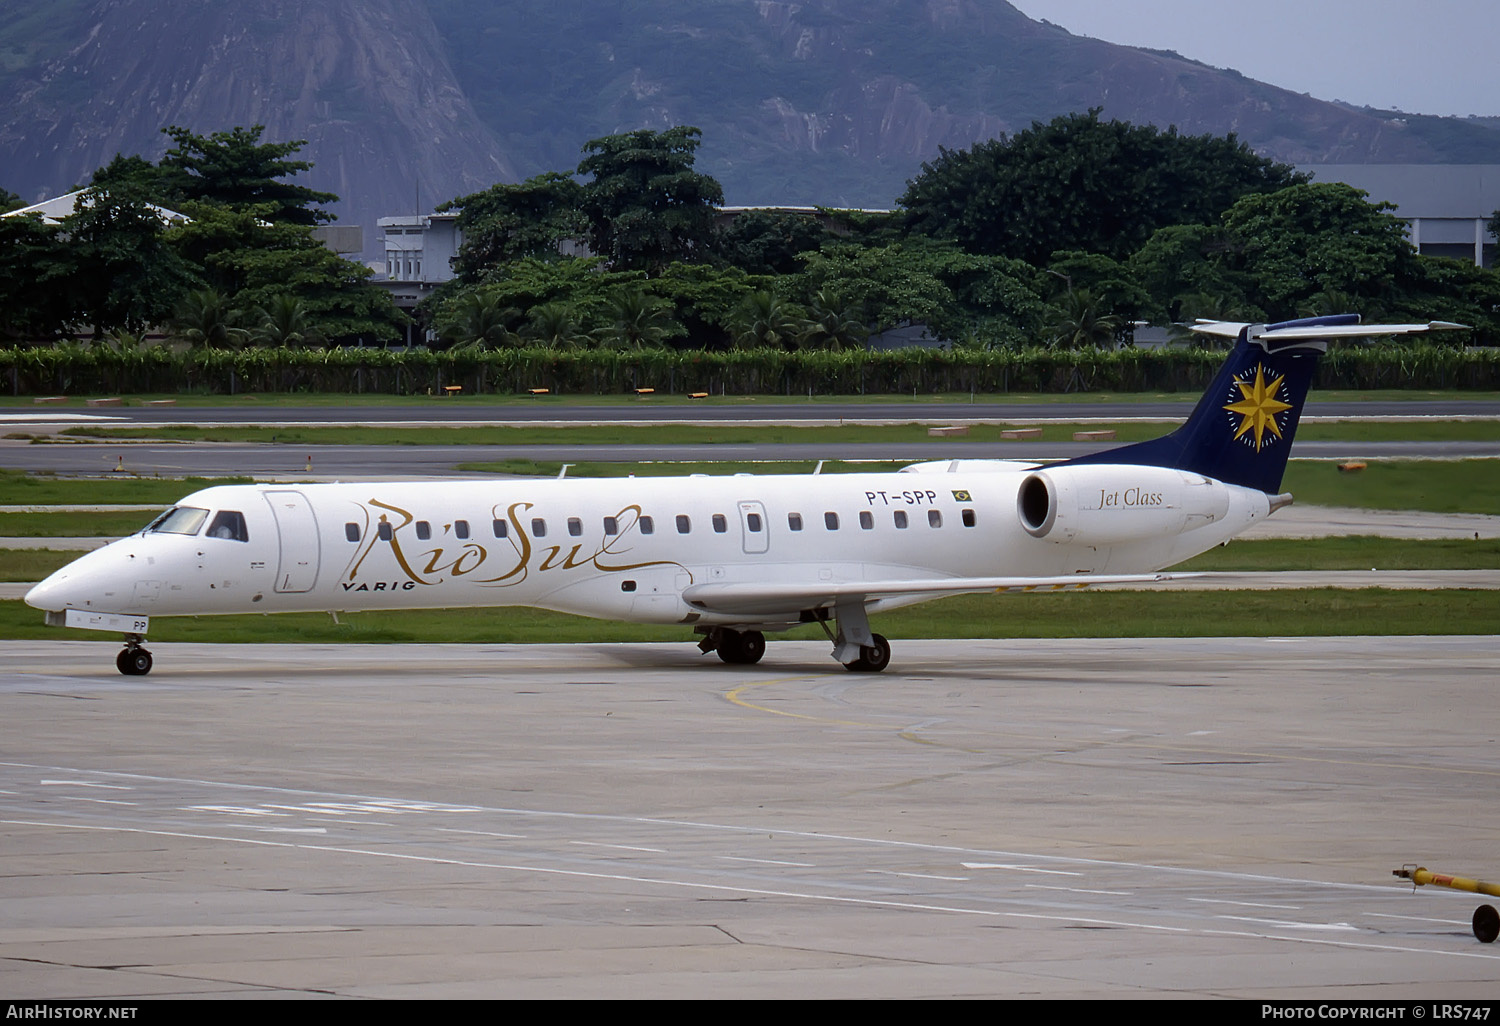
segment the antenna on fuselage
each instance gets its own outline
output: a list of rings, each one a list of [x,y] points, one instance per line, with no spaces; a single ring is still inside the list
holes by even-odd
[[[819,460],[813,472],[812,471],[813,475],[820,475],[825,462],[825,460]]]
[[[567,471],[573,464],[567,463],[563,463],[557,476],[559,480],[565,478]]]

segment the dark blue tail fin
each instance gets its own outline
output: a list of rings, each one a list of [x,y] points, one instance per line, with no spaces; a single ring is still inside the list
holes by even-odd
[[[1348,314],[1241,327],[1233,350],[1186,422],[1167,436],[1067,461],[1072,464],[1118,464],[1172,467],[1273,494],[1278,492],[1298,422],[1319,358],[1326,349],[1326,342],[1316,337],[1318,328],[1357,325],[1359,315]]]

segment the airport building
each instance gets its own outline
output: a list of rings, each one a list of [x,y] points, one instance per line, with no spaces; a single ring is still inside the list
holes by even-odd
[[[1486,223],[1500,208],[1500,165],[1333,164],[1299,165],[1298,170],[1311,174],[1315,182],[1343,182],[1367,193],[1371,201],[1392,203],[1396,208],[1394,214],[1407,222],[1411,241],[1421,254],[1467,260],[1486,268],[1493,266],[1497,240],[1488,234]]]
[[[457,256],[462,239],[458,224],[459,213],[430,213],[432,214],[382,217],[377,222],[385,257],[384,269],[375,265],[377,280],[388,288],[399,306],[410,309],[439,285],[453,278],[452,260]]]

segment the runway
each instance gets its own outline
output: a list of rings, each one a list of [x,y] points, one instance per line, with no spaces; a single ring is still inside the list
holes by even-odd
[[[895,443],[675,444],[667,441],[642,444],[296,445],[252,443],[99,443],[30,445],[23,441],[0,440],[0,468],[78,476],[108,476],[118,472],[136,476],[248,476],[286,481],[300,478],[378,480],[489,475],[461,469],[466,464],[527,460],[556,463],[611,462],[638,463],[721,461],[768,461],[768,472],[775,472],[773,461],[861,460],[910,462],[962,458],[1036,460],[1068,459],[1115,447],[1116,443],[1062,442],[1009,442],[1001,444],[934,439],[925,442]],[[1479,441],[1419,442],[1295,442],[1292,458],[1333,460],[1426,459],[1500,458],[1500,443]]]
[[[1493,880],[1500,872],[1494,844],[1496,637],[902,642],[887,674],[846,675],[817,643],[772,643],[762,665],[730,668],[683,645],[483,646],[154,646],[158,668],[146,679],[119,678],[110,642],[0,642],[0,848],[5,854],[0,990],[25,997],[296,996],[387,997],[1232,997],[1266,999],[1493,999],[1500,953],[1470,935],[1474,896],[1401,884],[1390,873],[1405,863]]]

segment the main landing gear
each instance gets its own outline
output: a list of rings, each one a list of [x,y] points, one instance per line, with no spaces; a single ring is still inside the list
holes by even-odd
[[[716,628],[705,635],[699,646],[703,652],[716,651],[723,662],[734,665],[754,665],[764,656],[766,645],[763,632],[752,630],[744,631]]]
[[[872,645],[859,645],[859,657],[843,664],[845,668],[853,672],[881,672],[890,664],[891,648],[889,642],[882,634],[871,634]]]
[[[126,648],[119,653],[116,660],[117,668],[121,674],[133,676],[142,676],[149,673],[153,664],[152,654],[140,645],[145,639],[138,635],[126,635]]]
[[[805,613],[803,622],[818,622],[834,646],[831,656],[851,672],[876,673],[887,669],[891,658],[891,645],[885,637],[870,631],[863,599],[853,599],[835,605],[832,618],[826,609]],[[722,627],[699,627],[697,631],[703,635],[698,647],[705,653],[715,651],[724,663],[734,665],[752,665],[760,661],[767,649],[764,634],[757,630],[739,630]],[[829,626],[829,619],[837,620],[837,634]]]

